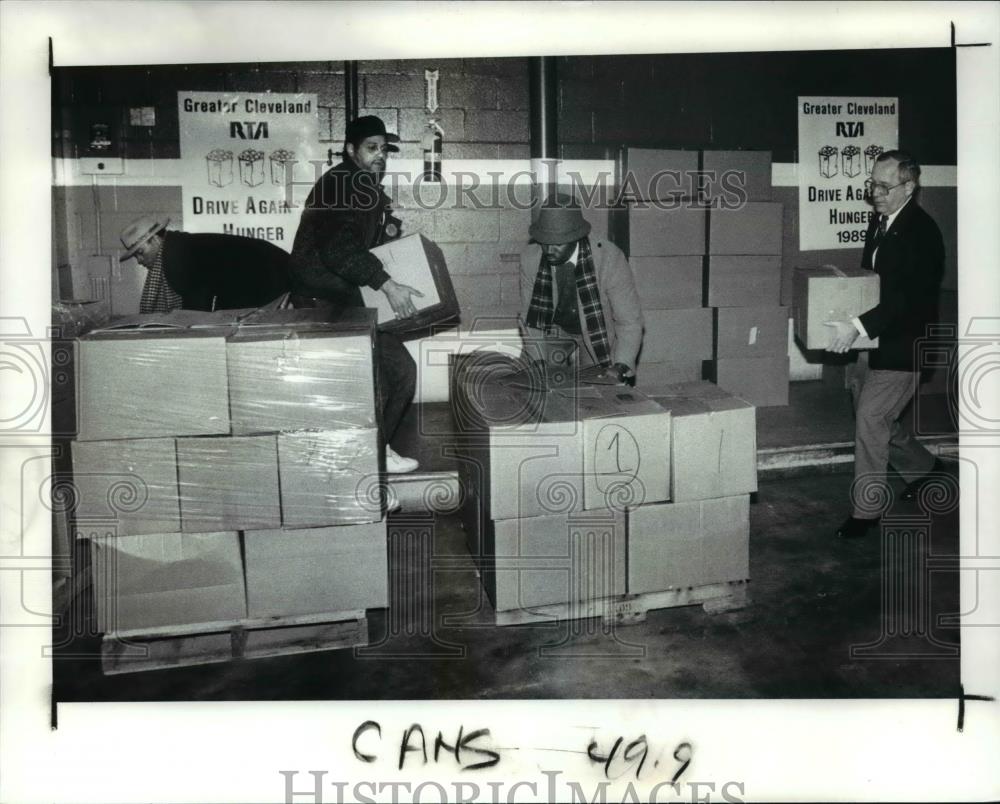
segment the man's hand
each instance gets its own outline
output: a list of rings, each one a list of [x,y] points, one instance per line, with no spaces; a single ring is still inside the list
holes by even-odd
[[[832,334],[830,343],[825,350],[841,354],[847,352],[860,334],[857,329],[851,321],[841,320],[836,321],[827,321],[823,323],[834,330]]]
[[[634,387],[636,378],[633,370],[628,366],[622,363],[616,363],[612,365],[612,370],[615,374],[619,383],[632,387]]]
[[[425,295],[413,287],[396,282],[390,278],[386,280],[380,289],[385,293],[397,319],[413,316],[416,312],[416,308],[412,300],[412,296],[422,297]]]

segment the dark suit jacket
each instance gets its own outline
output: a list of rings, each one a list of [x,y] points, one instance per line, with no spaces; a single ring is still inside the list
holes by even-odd
[[[163,248],[162,265],[168,284],[183,297],[183,309],[208,310],[215,309],[231,309],[262,306],[290,289],[287,264],[289,256],[284,250],[264,240],[223,234],[166,231]]]
[[[391,217],[388,198],[373,175],[360,170],[348,159],[328,170],[317,182],[306,200],[293,245],[290,262],[293,290],[297,295],[318,298],[349,306],[364,306],[360,286],[368,286],[378,290],[389,277],[380,260],[369,250],[399,235],[399,221]]]
[[[915,359],[915,341],[927,335],[927,326],[936,320],[939,290],[944,270],[944,246],[940,230],[932,218],[912,198],[901,210],[879,245],[874,269],[880,278],[880,304],[858,317],[870,336],[879,338],[879,347],[869,353],[870,368],[909,371],[918,370]],[[875,215],[869,227],[862,259],[862,268],[872,269],[872,238],[877,228],[879,215]]]

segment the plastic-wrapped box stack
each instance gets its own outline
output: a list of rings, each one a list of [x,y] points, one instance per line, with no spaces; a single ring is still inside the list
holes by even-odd
[[[360,610],[387,606],[387,559],[384,505],[379,479],[383,451],[375,416],[374,315],[360,310],[336,324],[320,322],[308,311],[275,311],[225,311],[214,314],[182,312],[136,318],[130,328],[95,331],[77,341],[79,432],[72,445],[77,535],[92,541],[95,597],[99,626],[107,633],[219,623]]]
[[[521,375],[512,383],[503,357],[456,357],[452,367],[452,410],[460,438],[459,469],[463,491],[462,517],[468,545],[501,625],[532,620],[524,612],[546,607],[549,615],[580,617],[602,612],[593,604],[612,603],[642,594],[745,581],[748,576],[748,493],[756,489],[754,408],[705,382],[672,387],[672,410],[625,386],[593,386],[544,390]]]
[[[780,305],[783,204],[771,201],[771,153],[767,151],[703,151],[702,162],[710,208],[706,270],[706,304],[713,314],[713,360],[709,376],[722,388],[759,407],[788,404],[789,373],[788,338],[790,310]]]

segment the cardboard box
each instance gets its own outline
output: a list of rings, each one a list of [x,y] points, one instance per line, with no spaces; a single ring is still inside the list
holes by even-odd
[[[780,304],[781,288],[781,256],[713,255],[708,258],[707,279],[707,307],[776,306]]]
[[[682,310],[644,310],[645,331],[639,363],[657,363],[686,360],[711,359],[713,350],[712,323],[712,311],[708,307]]]
[[[712,255],[781,255],[782,249],[783,205],[775,202],[748,202],[735,209],[713,208],[709,215],[708,253]]]
[[[629,262],[632,268],[642,309],[677,309],[696,308],[702,306],[703,286],[703,258],[699,256],[684,256],[680,257],[632,257]]]
[[[824,364],[822,360],[822,353],[811,352],[804,349],[796,339],[794,333],[794,318],[789,318],[788,324],[787,347],[789,359],[789,382],[801,381],[822,380]]]
[[[331,324],[288,328],[260,326],[242,328],[227,340],[227,349],[233,435],[344,427],[368,428],[375,425],[375,393],[373,331],[369,325],[340,326]]]
[[[702,154],[702,170],[707,178],[704,185],[710,200],[720,199],[732,203],[740,203],[744,201],[771,201],[772,156],[770,151],[726,151],[704,150]]]
[[[244,535],[246,586],[248,614],[251,618],[345,612],[386,607],[388,603],[388,555],[385,522],[345,526],[304,529],[279,529],[247,531]]]
[[[625,154],[625,164],[626,176],[622,182],[622,186],[641,200],[658,199],[668,199],[693,196],[697,188],[698,151],[655,149],[627,148]]]
[[[626,506],[668,500],[670,492],[670,468],[669,453],[671,421],[670,413],[640,392],[626,387],[606,386],[581,390],[578,403],[582,420],[584,484],[584,509],[591,510],[611,508],[620,509]]]
[[[76,519],[81,520],[106,520],[118,535],[159,534],[179,532],[181,527],[175,444],[173,438],[105,441],[78,441],[72,443],[73,480],[77,497]]]
[[[715,358],[787,356],[787,345],[789,312],[788,308],[775,306],[761,307],[738,307],[714,308],[713,315]]]
[[[703,255],[706,250],[706,208],[693,206],[690,201],[680,202],[677,208],[665,209],[648,204],[630,208],[628,213],[629,231],[629,257]]]
[[[714,379],[719,387],[757,407],[782,406],[788,404],[790,360],[786,353],[778,356],[718,358],[714,364]]]
[[[879,302],[879,276],[872,271],[859,268],[841,268],[831,265],[817,268],[795,268],[793,283],[795,330],[797,338],[809,349],[824,349],[829,345],[832,329],[823,322],[833,320],[849,320],[877,306]],[[852,345],[852,349],[868,349],[877,348],[879,340],[859,337]]]
[[[628,581],[630,594],[640,594],[710,584],[749,579],[749,495],[745,495],[707,500],[642,506],[628,511]]]
[[[423,297],[413,297],[416,314],[405,319],[397,319],[384,292],[363,286],[361,290],[365,305],[378,311],[378,324],[380,329],[402,335],[409,332],[457,321],[459,306],[442,251],[437,245],[420,234],[413,234],[371,249],[371,253],[381,261],[385,270],[395,282],[411,286],[423,293]]]
[[[177,438],[177,462],[181,512],[181,529],[185,532],[194,532],[279,527],[281,520],[276,440],[274,436]]]
[[[657,396],[665,387],[679,383],[697,381],[703,378],[704,361],[700,359],[688,360],[679,360],[654,363],[640,362],[636,370],[637,378],[636,387],[649,396]]]
[[[174,626],[182,633],[185,626],[209,622],[229,622],[246,618],[246,595],[238,532],[220,532],[197,534],[152,534],[93,539],[92,568],[97,619],[100,629],[105,633]]]
[[[76,372],[78,382],[77,397],[79,408],[79,441],[146,438],[182,435],[228,434],[230,430],[225,336],[226,330],[93,331],[77,341]]]
[[[378,430],[373,428],[286,433],[278,435],[279,482],[281,494],[282,524],[287,527],[301,527],[355,524],[381,521],[384,513],[384,502],[378,474],[384,461]]]
[[[483,583],[495,609],[501,611],[557,604],[615,596],[626,593],[626,525],[624,512],[591,511],[573,515],[560,515],[485,522]]]
[[[667,389],[656,399],[664,408],[671,411],[671,499],[676,502],[718,498],[750,493],[757,490],[756,455],[756,418],[753,406],[708,382],[677,384]]]

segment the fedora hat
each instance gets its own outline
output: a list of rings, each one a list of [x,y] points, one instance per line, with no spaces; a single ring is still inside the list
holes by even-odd
[[[558,195],[554,202],[550,201],[543,205],[529,229],[530,238],[541,245],[560,245],[577,241],[586,236],[591,230],[591,225],[584,219],[581,209],[573,199],[567,196]]]
[[[372,115],[366,115],[357,118],[347,124],[345,135],[345,141],[356,145],[369,137],[380,135],[384,137],[390,150],[395,151],[400,150],[393,144],[401,141],[398,135],[387,132],[384,121],[379,117]]]
[[[140,247],[169,224],[170,218],[151,215],[145,215],[130,223],[123,229],[120,235],[121,242],[126,251],[119,259],[120,263],[130,259]]]

